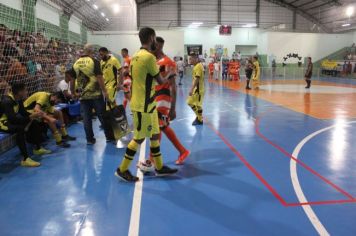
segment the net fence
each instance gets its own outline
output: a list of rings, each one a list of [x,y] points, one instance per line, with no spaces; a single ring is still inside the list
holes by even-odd
[[[76,24],[78,29],[76,32],[71,31],[71,24],[69,15],[52,6],[49,1],[41,0],[36,1],[32,0],[19,1],[22,5],[16,9],[0,2],[0,96],[8,92],[12,84],[19,83],[25,83],[30,94],[39,91],[45,91],[52,92],[57,90],[57,85],[64,77],[65,71],[71,68],[74,61],[80,56],[83,46],[87,41],[87,27],[80,22]],[[42,4],[42,8],[47,9],[48,13],[38,8],[36,4]]]

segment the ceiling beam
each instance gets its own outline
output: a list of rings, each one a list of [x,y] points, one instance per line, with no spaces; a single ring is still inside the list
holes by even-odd
[[[182,5],[181,0],[177,0],[177,9],[178,7],[177,15],[178,23],[178,27],[181,27],[182,25],[181,19],[182,13],[181,15],[182,11]]]
[[[217,13],[218,18],[217,21],[218,25],[221,25],[222,23],[221,19],[222,17],[222,0],[218,0],[217,3],[217,11],[218,15]]]
[[[302,16],[310,21],[314,23],[318,26],[324,31],[331,34],[332,30],[321,23],[317,18],[310,14],[306,11],[288,3],[283,0],[267,0],[265,1],[270,2],[286,8],[292,11],[296,11],[296,13]]]
[[[260,0],[256,0],[256,23],[258,29],[260,26]]]

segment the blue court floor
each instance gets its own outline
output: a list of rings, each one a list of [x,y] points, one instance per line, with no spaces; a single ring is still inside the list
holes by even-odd
[[[19,152],[15,148],[0,156],[0,236],[68,236],[72,235],[93,236],[135,235],[150,236],[215,235],[356,235],[356,136],[356,119],[342,119],[320,120],[288,109],[247,94],[231,90],[215,83],[206,83],[206,89],[204,106],[205,124],[200,127],[190,126],[195,117],[185,102],[189,86],[187,81],[178,91],[177,119],[171,124],[183,144],[191,151],[191,155],[176,176],[166,178],[146,177],[135,185],[119,181],[113,174],[125,151],[107,143],[96,122],[95,126],[98,142],[95,146],[86,146],[81,123],[69,127],[70,133],[79,138],[70,149],[59,149],[49,145],[55,153],[41,158],[42,167],[31,169],[19,167]],[[172,166],[179,154],[164,136],[161,147],[165,162]],[[148,142],[136,156],[135,162],[148,154]],[[137,170],[134,162],[131,168],[135,174]]]

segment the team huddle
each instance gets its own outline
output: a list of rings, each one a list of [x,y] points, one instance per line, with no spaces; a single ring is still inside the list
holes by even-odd
[[[72,99],[80,101],[80,106],[86,140],[88,145],[92,145],[96,143],[92,122],[95,114],[98,118],[108,143],[116,141],[112,128],[104,116],[105,112],[117,106],[116,99],[117,91],[124,90],[124,108],[129,104],[133,120],[133,139],[129,142],[122,161],[114,174],[125,181],[134,182],[139,179],[128,170],[140,144],[148,137],[150,140],[150,155],[147,162],[139,163],[138,167],[143,171],[153,171],[158,177],[177,173],[177,168],[171,168],[164,164],[160,148],[161,136],[163,132],[176,148],[179,154],[175,164],[182,165],[191,152],[183,146],[170,126],[170,122],[176,118],[176,77],[181,71],[173,60],[163,53],[164,39],[155,35],[155,31],[150,28],[142,28],[139,33],[142,48],[130,58],[127,49],[122,49],[123,65],[105,48],[99,48],[100,61],[94,58],[95,49],[90,45],[86,45],[81,56],[74,64],[71,70],[65,73],[65,81],[70,85],[66,94]],[[7,91],[0,104],[0,131],[16,134],[16,142],[23,157],[21,165],[27,167],[36,167],[41,165],[30,157],[27,148],[26,142],[34,145],[33,155],[44,155],[52,152],[43,147],[44,139],[47,129],[51,130],[57,146],[65,148],[70,148],[69,142],[77,139],[68,134],[64,120],[62,111],[55,109],[55,105],[61,102],[63,98],[63,92],[52,93],[36,92],[27,98],[27,91],[24,83],[12,84],[11,90]],[[194,65],[192,75],[193,82],[186,102],[197,116],[191,125],[203,125],[204,73],[204,66],[200,63],[198,55],[190,54],[190,63]]]

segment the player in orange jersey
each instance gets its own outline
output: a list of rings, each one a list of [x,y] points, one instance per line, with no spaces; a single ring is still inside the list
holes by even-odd
[[[131,59],[129,55],[128,49],[127,48],[123,48],[121,51],[121,56],[122,54],[123,60],[124,60],[122,64],[123,64],[123,67],[125,67],[125,66],[129,68],[130,67]]]
[[[208,66],[209,76],[209,80],[212,80],[214,75],[214,63],[215,62],[211,61]]]
[[[236,81],[240,79],[239,73],[240,69],[240,65],[239,62],[234,59],[233,58],[229,64],[229,68],[230,80],[232,80]]]
[[[130,68],[131,59],[129,55],[128,50],[127,48],[123,48],[121,51],[121,54],[123,58],[123,64],[122,62],[123,68],[122,72],[123,78],[122,84],[123,86],[124,96],[123,105],[126,110],[127,103],[130,101],[131,95],[131,85]]]

